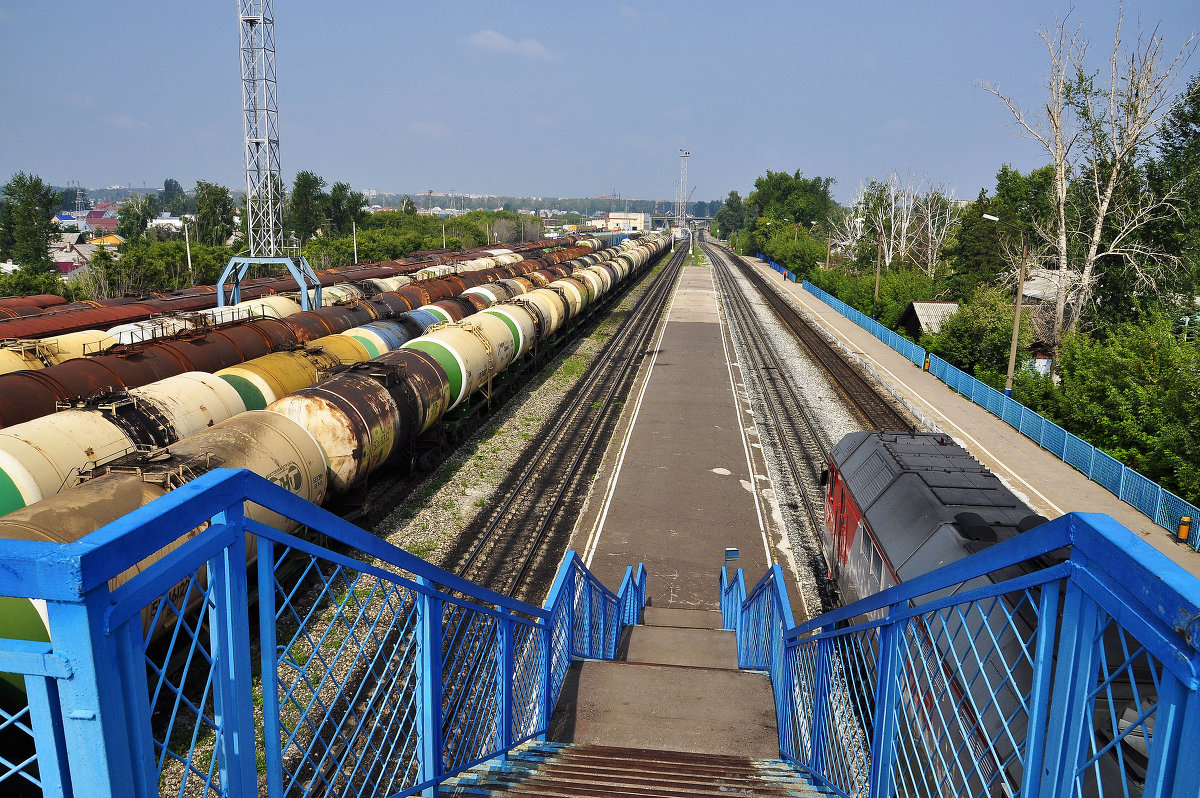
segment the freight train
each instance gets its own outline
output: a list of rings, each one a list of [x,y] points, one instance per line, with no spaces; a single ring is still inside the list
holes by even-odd
[[[0,429],[0,517],[72,486],[88,471],[132,452],[166,446],[206,426],[211,426],[247,410],[262,410],[278,398],[310,386],[336,370],[366,361],[399,348],[435,325],[457,322],[499,303],[523,296],[521,301],[538,302],[538,297],[523,297],[536,285],[570,274],[574,267],[584,267],[617,258],[622,249],[592,251],[586,246],[555,252],[576,254],[575,260],[548,265],[538,260],[520,261],[511,267],[529,271],[528,275],[467,288],[460,296],[442,300],[302,344],[298,348],[277,351],[216,371],[215,376],[195,370],[115,394],[108,394],[72,408]],[[520,332],[522,311],[500,308],[496,311]],[[420,283],[424,298],[435,298],[436,279]],[[520,356],[526,352],[533,335],[523,330]],[[309,314],[297,314],[280,321],[284,327],[306,318]],[[328,308],[310,312],[317,317],[326,317],[336,310]],[[581,279],[597,279],[587,270],[578,272]],[[611,286],[597,285],[594,292],[601,294]],[[389,295],[379,293],[374,299],[381,302]],[[551,319],[550,329],[560,323]]]
[[[78,331],[144,321],[158,316],[200,311],[217,306],[217,288],[205,285],[172,291],[154,292],[145,297],[129,297],[69,303],[52,301],[43,296],[24,303],[21,298],[0,299],[0,340],[17,339],[39,339]],[[542,240],[515,245],[513,249],[483,247],[458,253],[442,252],[422,252],[401,260],[357,264],[316,272],[317,280],[323,287],[412,274],[438,266],[458,267],[463,261],[500,256],[514,252],[536,254],[543,250],[574,246],[587,238],[569,236],[563,238]],[[295,290],[295,282],[287,274],[242,280],[239,293],[243,300],[251,300]]]
[[[846,435],[832,451],[824,479],[826,514],[821,540],[830,577],[846,605],[1023,534],[1033,534],[1044,521],[992,473],[943,433],[857,432]],[[907,774],[913,783],[899,786],[919,794],[941,794],[946,768],[970,751],[976,760],[974,794],[1011,795],[1020,788],[1022,774],[1013,741],[1024,741],[1026,716],[1021,706],[1031,687],[1030,650],[1036,637],[1036,602],[1016,601],[1007,596],[986,617],[975,611],[938,619],[914,618],[909,632],[922,651],[910,664],[905,683],[917,694],[905,706],[917,715],[906,720],[911,734],[925,735],[923,753],[929,767]],[[1146,739],[1135,729],[1114,746],[1101,729],[1130,728],[1156,695],[1153,676],[1134,667],[1137,693],[1127,678],[1113,683],[1108,692],[1116,710],[1112,719],[1107,702],[1097,701],[1095,750],[1108,749],[1095,766],[1106,793],[1123,794],[1122,783],[1143,783],[1148,765]],[[954,592],[964,592],[1057,563],[1050,556],[1030,566],[1018,566],[962,584]],[[956,745],[951,732],[935,738],[930,718],[964,733]],[[1110,661],[1123,662],[1119,642],[1108,640]],[[870,706],[871,696],[858,696],[855,707]],[[869,735],[872,719],[863,716],[860,721]],[[886,614],[883,610],[871,614],[876,621]]]
[[[194,478],[214,468],[247,468],[315,504],[350,489],[383,464],[413,450],[420,437],[436,435],[438,423],[474,406],[471,398],[482,396],[515,365],[548,354],[543,350],[582,318],[587,308],[642,271],[669,247],[668,238],[657,234],[577,258],[572,272],[561,265],[544,271],[545,284],[491,306],[462,321],[439,324],[395,350],[271,403],[265,410],[248,411],[203,428],[165,448],[120,461],[77,486],[12,512],[0,520],[0,538],[73,542]],[[47,640],[44,609],[33,603],[0,597],[0,637]],[[283,521],[258,507],[247,506],[248,516],[282,527]],[[20,684],[9,679],[9,703]]]
[[[285,312],[278,295],[255,301],[270,304],[253,312],[254,318],[191,329],[167,338],[156,338],[140,343],[111,346],[100,355],[75,357],[41,369],[25,368],[0,375],[0,427],[6,427],[53,413],[62,405],[143,385],[189,371],[213,372],[274,352],[294,347],[382,319],[389,319],[421,307],[445,320],[460,319],[467,309],[487,306],[481,295],[465,293],[472,288],[503,280],[546,281],[560,275],[562,262],[590,254],[601,244],[593,238],[564,249],[533,253],[529,257],[479,258],[453,265],[460,271],[432,279],[412,280],[408,277],[372,278],[360,286],[336,286],[344,303],[303,312]],[[22,342],[29,346],[53,346],[56,351],[82,354],[87,347],[113,343],[111,336],[95,330],[75,332],[50,342]]]

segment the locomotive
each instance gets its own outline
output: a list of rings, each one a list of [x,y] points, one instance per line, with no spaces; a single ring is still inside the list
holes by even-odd
[[[992,473],[943,433],[868,432],[848,433],[832,451],[824,477],[826,518],[821,537],[829,577],[846,605],[1023,534],[1035,534],[1044,521]],[[907,789],[916,794],[939,794],[951,763],[969,751],[974,762],[972,794],[1011,795],[1020,789],[1022,775],[1016,742],[1026,739],[1026,720],[1022,706],[1034,680],[1028,648],[1037,637],[1036,600],[1006,592],[988,612],[946,610],[912,617],[907,633],[915,648],[906,667],[905,725],[916,738],[907,754],[928,760],[923,771],[907,773]],[[1108,686],[1107,701],[1096,700],[1094,724],[1095,775],[1105,794],[1123,794],[1124,786],[1144,783],[1149,762],[1147,741],[1136,721],[1156,699],[1155,677],[1143,666],[1133,666],[1129,678]],[[1061,558],[1051,554],[1034,563],[1013,566],[942,591],[946,594],[970,591],[1061,562]],[[1106,634],[1104,644],[1108,661],[1124,661],[1119,638]],[[878,610],[856,620],[880,620],[888,611]],[[853,702],[856,707],[870,706],[870,696],[861,695]],[[868,734],[874,721],[865,715],[858,719]],[[932,729],[935,719],[947,726],[940,735]],[[1114,745],[1113,730],[1124,736]]]

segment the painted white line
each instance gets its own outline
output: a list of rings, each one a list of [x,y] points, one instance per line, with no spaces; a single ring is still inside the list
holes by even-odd
[[[607,489],[602,510],[588,537],[584,550],[584,562],[590,569],[616,488],[623,464],[637,421],[646,391],[661,349],[661,343],[671,316],[683,277],[684,273],[681,269],[666,316],[655,342],[655,352],[635,404],[634,412],[622,443],[619,457]]]
[[[826,324],[826,329],[845,342],[861,356],[871,361],[880,372],[885,373],[898,385],[906,389],[920,402],[926,406],[947,425],[958,431],[959,436],[970,443],[969,448],[990,459],[1001,470],[1007,473],[1010,478],[1041,499],[1045,505],[1061,516],[1065,512],[1001,459],[992,453],[976,438],[947,416],[935,405],[926,399],[920,391],[915,389],[877,360],[866,353],[851,339],[831,324]],[[819,317],[823,314],[811,306],[807,298],[795,293],[791,294],[815,315]],[[831,308],[820,302],[821,307],[835,313]],[[812,301],[819,302],[815,297]]]
[[[760,495],[755,480],[755,473],[750,448],[742,418],[742,410],[733,373],[733,358],[731,357],[727,339],[725,322],[720,312],[720,306],[717,302],[718,320],[721,331],[721,338],[729,375],[736,416],[738,420],[738,427],[745,454],[759,528],[764,545],[764,552],[768,568],[775,562],[770,545],[769,536],[765,527]],[[714,274],[710,276],[714,286],[714,299],[718,293]]]

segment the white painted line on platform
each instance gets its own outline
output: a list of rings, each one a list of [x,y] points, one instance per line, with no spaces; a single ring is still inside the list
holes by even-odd
[[[902,386],[949,426],[956,430],[961,437],[970,443],[969,448],[977,451],[988,458],[1009,475],[1012,480],[1022,485],[1031,493],[1037,496],[1051,509],[1060,515],[1065,514],[1062,510],[1016,471],[992,453],[977,439],[943,413],[938,407],[925,398],[921,391],[915,389],[877,360],[859,349],[861,356],[870,360],[878,370],[888,375],[896,385]],[[826,329],[852,347],[856,346],[855,342],[830,323]],[[791,295],[817,316],[823,315],[811,306],[807,298],[789,290]],[[819,303],[822,307],[837,313],[823,303]],[[813,297],[813,302],[821,302]]]
[[[603,530],[603,526],[610,508],[627,451],[640,413],[640,409],[661,349],[661,343],[671,316],[684,274],[681,270],[672,294],[671,302],[655,343],[655,351],[634,408],[634,412],[622,443],[619,457],[607,489],[602,511],[591,531],[584,549],[584,562],[590,569]]]
[[[749,442],[746,433],[745,425],[740,422],[742,409],[738,396],[737,386],[733,374],[733,359],[730,352],[727,331],[724,319],[720,312],[720,306],[718,302],[718,320],[721,331],[721,339],[727,365],[735,408],[735,413],[739,420],[738,427],[745,454],[748,471],[752,485],[755,478],[755,474]],[[761,498],[757,490],[752,490],[757,518],[760,532],[764,545],[764,552],[768,568],[775,562],[771,549],[769,537],[765,527],[761,503]],[[713,282],[714,296],[719,295],[715,279],[715,274],[710,274],[710,278]],[[739,364],[739,374],[741,369]]]

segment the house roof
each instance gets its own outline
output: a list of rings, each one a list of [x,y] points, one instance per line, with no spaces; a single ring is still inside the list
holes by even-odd
[[[921,331],[925,333],[936,333],[947,318],[957,311],[960,304],[956,302],[927,300],[929,301],[914,301],[906,308],[899,321],[900,324],[904,324],[915,315]]]

